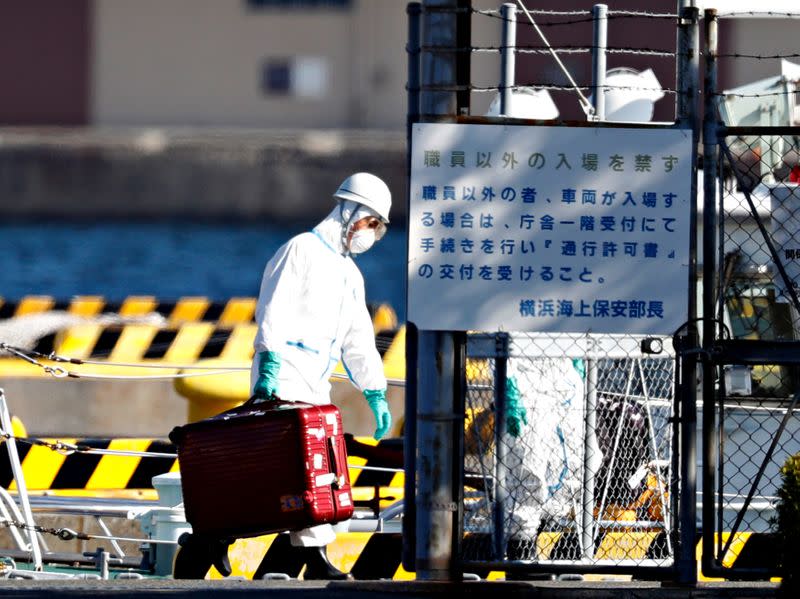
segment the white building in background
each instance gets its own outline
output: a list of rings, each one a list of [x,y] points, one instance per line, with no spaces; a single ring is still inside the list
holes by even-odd
[[[243,0],[95,0],[93,20],[93,47],[92,120],[99,125],[134,125],[235,126],[279,128],[400,128],[405,124],[406,42],[406,3],[398,0],[330,0],[326,2]]]
[[[115,126],[382,129],[403,131],[406,109],[408,3],[404,0],[70,0],[69,4],[47,0],[7,0],[0,4],[0,36],[7,51],[0,55],[0,125],[88,125]],[[720,30],[721,51],[766,55],[796,52],[797,19],[722,19]],[[668,19],[632,20],[609,20],[609,46],[671,49],[675,46],[674,22]],[[719,84],[725,89],[780,72],[778,59],[757,60],[721,60]],[[549,56],[517,52],[517,83],[551,82],[561,86],[564,76]],[[663,87],[674,88],[674,57],[609,55],[609,67],[653,68]],[[548,16],[536,17],[553,45],[591,45],[591,23],[577,16],[569,26],[547,26]],[[474,47],[499,48],[502,22],[496,15],[473,14],[471,33]],[[472,84],[485,87],[499,84],[499,52],[472,53]],[[677,11],[679,0],[649,0],[645,9],[641,0],[607,0],[609,10],[633,10],[664,13]],[[530,10],[590,10],[594,2],[578,0],[526,0]],[[562,54],[562,59],[575,79],[586,84],[590,79],[588,54]],[[554,95],[562,119],[583,117],[570,91]],[[522,13],[518,15],[518,44],[542,46]],[[658,121],[673,117],[674,94],[669,94],[656,105]],[[472,114],[486,114],[492,95],[474,93]],[[499,10],[503,0],[472,0],[472,9]]]

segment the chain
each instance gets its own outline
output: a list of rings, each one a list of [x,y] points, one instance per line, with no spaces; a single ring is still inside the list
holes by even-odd
[[[77,364],[90,364],[109,366],[126,366],[142,368],[149,367],[145,364],[117,364],[106,362],[86,361],[58,356],[53,352],[45,354],[31,350],[26,350],[0,342],[0,349],[5,351],[25,361],[42,369],[45,373],[58,378],[65,378],[63,377],[105,380],[154,380],[175,379],[226,374],[243,369],[238,367],[214,367],[210,370],[205,366],[154,365],[155,368],[186,369],[200,369],[204,372],[180,373],[165,375],[106,375],[94,373],[83,374],[67,370],[61,367],[53,367],[38,361],[36,357],[57,362]]]
[[[15,520],[5,520],[0,522],[0,526],[8,528],[14,527],[42,534],[49,534],[57,537],[63,541],[68,541],[76,539],[81,540],[110,540],[128,542],[135,542],[176,545],[178,541],[168,540],[162,540],[147,538],[141,538],[121,537],[109,535],[95,535],[73,530],[69,528],[58,528],[46,527],[38,525],[29,525],[23,522]]]
[[[47,441],[43,439],[31,437],[17,437],[7,432],[0,429],[0,438],[7,440],[13,440],[17,442],[45,447],[66,456],[76,453],[96,454],[135,457],[147,457],[177,459],[177,454],[171,453],[138,451],[130,450],[116,450],[93,447],[83,444],[75,444],[57,440],[51,441]]]
[[[50,449],[63,455],[70,455],[76,452],[85,452],[91,449],[86,446],[82,446],[60,441],[53,441],[51,442],[36,438],[28,437],[17,437],[7,432],[0,429],[0,438],[49,448]]]
[[[43,369],[46,373],[58,378],[62,378],[71,375],[66,370],[60,367],[53,367],[43,364],[30,355],[34,352],[29,352],[9,345],[4,342],[0,342],[0,349]]]
[[[85,540],[89,540],[96,537],[67,528],[53,528],[36,525],[30,525],[20,521],[8,519],[0,522],[0,526],[8,528],[14,527],[42,534],[48,534],[53,535],[62,540],[67,541],[75,539]]]

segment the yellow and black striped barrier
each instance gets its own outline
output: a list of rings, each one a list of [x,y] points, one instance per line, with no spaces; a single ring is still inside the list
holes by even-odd
[[[54,353],[62,357],[80,360],[104,360],[108,362],[140,363],[144,366],[151,362],[190,364],[203,360],[218,360],[227,364],[249,365],[252,359],[256,325],[253,320],[257,298],[250,297],[234,298],[222,303],[199,297],[187,297],[168,302],[158,300],[151,296],[132,296],[120,303],[110,303],[98,296],[78,296],[67,302],[57,300],[49,296],[28,296],[16,302],[8,302],[0,298],[0,319],[29,317],[59,310],[83,320],[77,324],[66,319],[64,328],[43,335],[32,349],[42,354]],[[376,343],[384,356],[399,332],[396,314],[389,304],[369,305],[376,336]],[[41,369],[32,364],[4,356],[0,361],[0,374],[7,376],[45,376]],[[156,324],[145,322],[106,324],[99,316],[113,312],[122,319],[132,319],[157,314],[164,318]],[[397,350],[391,352],[393,359],[404,358],[404,352]],[[391,376],[398,376],[396,367]]]
[[[330,561],[341,570],[350,572],[355,580],[393,579],[398,580],[413,580],[415,575],[406,571],[401,565],[402,545],[401,533],[371,532],[348,532],[338,534],[335,541],[327,546],[327,554]],[[256,580],[268,573],[283,573],[295,578],[300,575],[305,565],[304,557],[292,548],[286,534],[271,534],[257,537],[236,540],[230,547],[228,553],[233,575]],[[213,566],[206,573],[205,578],[212,579],[223,578]],[[179,555],[175,564],[181,564]]]
[[[143,498],[157,499],[152,483],[152,476],[178,470],[177,459],[120,455],[110,455],[80,451],[67,454],[52,449],[44,445],[32,444],[19,439],[16,443],[27,489],[33,493],[46,492],[53,494],[82,496],[100,492],[113,495],[116,491],[121,498],[135,495]],[[134,452],[175,453],[175,447],[167,441],[148,439],[70,439],[62,438],[57,441],[91,449]],[[0,486],[15,491],[16,486],[10,466],[6,442],[0,444]],[[44,438],[43,442],[56,442]]]
[[[106,313],[114,313],[124,317],[131,317],[155,314],[162,316],[171,327],[187,322],[213,322],[221,326],[229,326],[252,321],[255,313],[256,299],[252,297],[242,297],[232,298],[224,302],[217,302],[205,297],[183,297],[173,301],[160,300],[153,296],[131,296],[119,302],[109,301],[101,296],[76,296],[68,300],[60,300],[50,296],[27,296],[17,301],[10,301],[0,298],[0,319],[32,315],[52,311],[63,311],[75,316],[90,318]]]
[[[415,575],[402,567],[402,535],[398,532],[348,532],[338,534],[335,541],[326,547],[329,560],[340,570],[349,571],[356,580],[383,579],[406,580],[414,579]],[[301,555],[293,552],[286,535],[271,534],[245,539],[237,539],[228,550],[233,576],[257,579],[270,572],[282,572],[292,577],[299,576],[305,564]],[[635,532],[609,532],[601,539],[594,558],[611,565],[618,560],[641,560],[653,558],[654,546],[664,542],[659,533]],[[775,544],[770,535],[762,533],[740,532],[735,535],[735,549],[723,564],[734,572],[736,567],[774,568],[775,553],[771,550],[764,552],[764,548]],[[539,533],[537,540],[538,560],[577,559],[559,555],[564,538],[562,533]],[[472,559],[467,570],[487,580],[506,578],[506,572],[480,566],[481,559]],[[700,540],[696,546],[699,580],[706,582],[724,580],[703,576],[699,568],[702,553]],[[610,545],[625,546],[630,549],[624,553],[606,554],[603,550],[603,543]],[[204,577],[212,579],[223,578],[212,565]],[[485,562],[494,561],[492,555],[487,552]],[[728,537],[725,532],[723,542]],[[662,549],[654,549],[658,554]]]
[[[158,314],[166,321],[168,327],[175,327],[187,322],[211,322],[222,328],[253,321],[256,307],[256,297],[235,297],[222,302],[199,296],[182,297],[175,300],[167,300],[159,299],[154,296],[130,296],[121,301],[109,301],[101,296],[76,296],[68,300],[62,300],[46,295],[32,295],[13,302],[0,297],[0,320],[54,311],[62,311],[74,316],[89,318],[98,316],[105,313],[113,313],[123,317],[131,317]],[[396,315],[388,304],[370,304],[368,307],[374,322],[381,330],[395,328],[397,324]]]

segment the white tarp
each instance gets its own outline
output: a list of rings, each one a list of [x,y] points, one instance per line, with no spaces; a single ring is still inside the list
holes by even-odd
[[[408,319],[422,329],[580,333],[671,334],[687,320],[691,191],[691,132],[673,129],[562,127],[442,124],[416,124],[413,131],[409,221],[408,274]]]

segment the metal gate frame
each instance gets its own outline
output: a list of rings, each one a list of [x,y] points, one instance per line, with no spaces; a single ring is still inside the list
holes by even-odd
[[[405,449],[406,482],[403,527],[403,567],[416,572],[419,580],[461,579],[465,565],[460,561],[463,503],[464,366],[469,343],[464,333],[421,331],[409,321],[406,354],[407,371]],[[525,564],[525,571],[638,573],[645,577],[671,579],[682,584],[693,584],[697,581],[696,538],[696,422],[698,335],[696,329],[696,210],[691,211],[690,283],[689,312],[686,325],[672,337],[676,353],[672,447],[673,473],[671,505],[673,528],[674,563],[658,567],[595,565],[583,563],[550,565]],[[410,161],[411,126],[418,122],[469,122],[469,52],[458,51],[469,45],[469,0],[427,0],[408,4],[408,149]],[[677,23],[678,65],[677,119],[673,126],[690,130],[694,140],[699,140],[699,10],[693,6],[681,6]],[[495,338],[491,353],[501,370],[506,358],[496,347],[504,345]],[[696,206],[697,180],[693,175],[691,184],[692,206]],[[484,566],[506,569],[508,562],[483,562]],[[438,375],[419,366],[436,361]],[[695,142],[692,157],[694,170],[697,162]]]
[[[696,561],[681,559],[680,545],[686,542],[685,533],[694,534],[694,510],[689,510],[692,520],[683,522],[675,518],[666,543],[673,546],[673,559],[645,558],[636,562],[617,563],[591,558],[597,539],[592,536],[593,526],[586,526],[586,513],[576,517],[584,536],[588,531],[589,539],[576,539],[582,547],[589,548],[582,559],[551,559],[522,564],[509,561],[503,558],[506,545],[504,519],[504,497],[503,484],[495,482],[491,513],[493,521],[489,551],[494,556],[490,559],[461,560],[462,570],[470,572],[504,571],[519,575],[587,573],[604,574],[629,574],[641,579],[654,579],[683,581],[681,576],[696,577]],[[511,356],[509,333],[471,333],[466,336],[465,358],[475,360],[488,360],[493,364],[494,380],[491,390],[494,408],[493,444],[496,449],[494,469],[496,480],[504,480],[504,448],[506,380],[508,360]],[[672,412],[673,433],[670,442],[673,473],[669,485],[673,490],[670,499],[670,513],[677,516],[685,503],[681,497],[683,487],[679,472],[681,468],[680,445],[684,443],[693,444],[693,436],[682,438],[679,431],[694,431],[694,427],[684,428],[680,414],[694,415],[694,394],[685,394],[690,388],[680,382],[695,379],[694,375],[686,376],[686,367],[695,372],[695,351],[682,351],[689,348],[691,335],[676,335],[675,376]],[[587,369],[590,391],[597,388],[597,367],[590,364]],[[459,411],[466,410],[468,385],[463,385]],[[458,444],[462,454],[460,460],[463,465],[464,442],[463,438]],[[695,543],[691,538],[688,543],[694,556]],[[598,524],[589,513],[589,525]],[[595,415],[594,410],[588,410],[587,417]],[[684,374],[676,374],[683,368]],[[694,488],[690,491],[694,499]],[[689,402],[692,409],[686,409]]]
[[[774,341],[731,339],[724,334],[722,316],[724,300],[719,288],[718,258],[724,239],[718,237],[724,217],[721,210],[722,194],[717,194],[717,187],[721,187],[722,164],[726,162],[733,167],[734,159],[725,138],[731,137],[768,135],[772,136],[791,135],[800,136],[800,127],[729,127],[720,122],[714,98],[719,94],[717,87],[717,15],[715,10],[705,10],[705,55],[706,76],[704,88],[705,102],[703,124],[703,168],[704,172],[702,304],[703,308],[701,361],[702,381],[702,550],[701,569],[704,576],[734,579],[766,579],[780,575],[777,563],[761,567],[747,567],[727,566],[723,564],[770,461],[792,414],[800,401],[800,391],[795,392],[772,440],[764,455],[731,529],[723,531],[722,516],[724,500],[721,482],[725,463],[721,458],[724,442],[720,433],[725,418],[723,406],[726,395],[723,368],[728,365],[763,365],[800,366],[800,341]],[[800,302],[747,186],[741,184],[751,216],[755,221],[768,252],[789,294],[794,309],[800,315]],[[739,170],[732,168],[737,180],[741,183]]]

